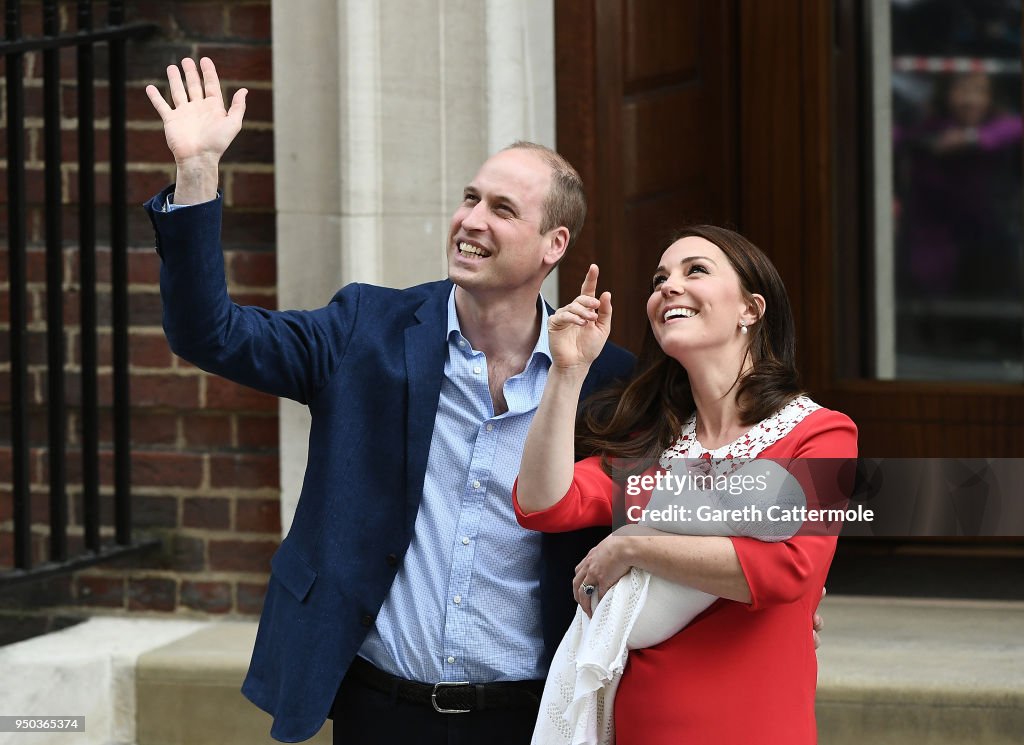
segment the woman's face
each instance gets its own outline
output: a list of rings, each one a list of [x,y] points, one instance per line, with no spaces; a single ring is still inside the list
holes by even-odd
[[[991,85],[989,77],[984,73],[972,73],[959,76],[952,84],[949,91],[949,108],[954,119],[962,126],[976,126],[984,122],[991,104]]]
[[[656,339],[665,353],[677,359],[684,364],[692,351],[718,349],[744,349],[748,336],[741,333],[740,322],[744,321],[749,325],[756,317],[743,295],[737,273],[725,255],[716,245],[701,237],[688,236],[672,244],[662,255],[660,265],[652,278],[652,292],[647,304],[648,317]]]

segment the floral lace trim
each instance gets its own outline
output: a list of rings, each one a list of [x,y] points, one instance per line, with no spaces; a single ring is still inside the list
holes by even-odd
[[[692,415],[683,427],[680,434],[661,455],[660,464],[662,468],[671,469],[671,459],[685,459],[708,458],[713,460],[734,459],[750,459],[758,457],[760,453],[789,434],[803,419],[822,407],[806,396],[799,396],[771,416],[758,423],[734,441],[714,450],[706,450],[698,441],[696,435],[696,414]]]

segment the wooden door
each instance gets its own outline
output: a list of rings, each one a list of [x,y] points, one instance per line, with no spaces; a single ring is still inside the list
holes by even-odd
[[[647,325],[645,305],[653,272],[675,229],[692,222],[735,224],[737,215],[737,140],[735,42],[736,4],[728,0],[561,0],[555,3],[558,148],[580,171],[588,187],[589,215],[580,242],[560,265],[560,297],[574,298],[591,261],[601,266],[601,288],[613,291],[615,313],[612,340],[636,351]]]
[[[613,340],[636,351],[643,333],[650,275],[675,226],[702,220],[736,227],[766,251],[780,269],[792,302],[798,333],[798,362],[806,388],[823,404],[845,411],[859,424],[862,455],[881,457],[1018,457],[1024,454],[1024,386],[1012,384],[940,383],[874,380],[852,374],[842,362],[850,348],[863,344],[858,323],[871,308],[841,294],[858,268],[852,255],[864,226],[856,211],[836,209],[858,176],[843,168],[840,134],[856,126],[855,112],[837,107],[841,87],[852,84],[836,76],[836,60],[854,52],[839,14],[855,12],[856,3],[809,0],[686,0],[560,0],[555,4],[558,147],[579,169],[587,184],[591,208],[581,240],[560,268],[560,297],[574,297],[590,261],[602,266],[602,287],[613,290],[615,301]]]

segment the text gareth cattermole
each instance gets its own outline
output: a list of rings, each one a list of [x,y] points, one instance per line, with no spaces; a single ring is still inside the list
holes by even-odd
[[[802,506],[791,506],[773,505],[764,510],[752,505],[731,509],[714,508],[704,505],[694,508],[673,505],[657,510],[646,509],[634,504],[626,510],[628,519],[635,522],[711,522],[715,523],[738,521],[747,523],[762,522],[804,523],[865,522],[872,522],[874,518],[874,511],[861,505],[849,508],[839,508],[813,509]]]

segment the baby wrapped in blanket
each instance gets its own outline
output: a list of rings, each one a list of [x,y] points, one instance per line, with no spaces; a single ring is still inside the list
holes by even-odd
[[[536,745],[605,745],[614,741],[613,705],[615,693],[630,650],[653,646],[675,635],[719,598],[657,577],[634,567],[598,599],[591,619],[578,607],[574,619],[556,651],[544,689],[532,743]],[[703,460],[699,461],[678,459],[660,464],[677,477],[668,487],[654,490],[639,523],[671,534],[741,536],[777,542],[793,536],[802,524],[791,520],[770,519],[769,515],[782,516],[788,508],[806,506],[805,496],[799,483],[780,465],[770,460]],[[757,484],[755,489],[697,488],[716,481],[720,484]],[[782,509],[768,512],[774,504]],[[673,515],[684,519],[664,519]]]

